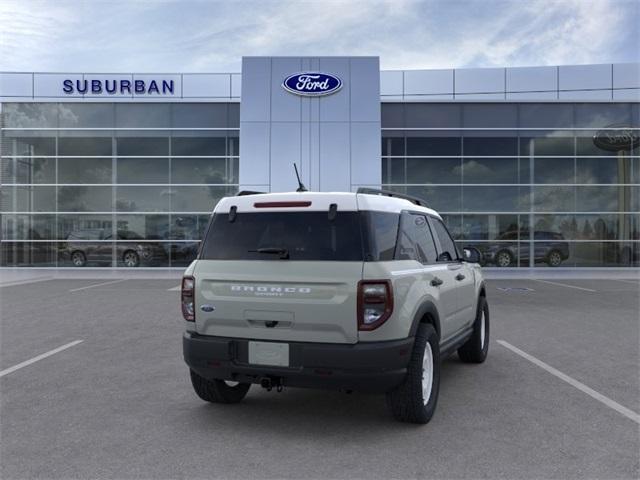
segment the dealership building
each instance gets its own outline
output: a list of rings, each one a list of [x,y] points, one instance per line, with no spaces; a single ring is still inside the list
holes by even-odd
[[[306,187],[318,191],[355,191],[361,187],[379,188],[419,197],[441,213],[458,244],[475,246],[485,254],[486,266],[503,268],[594,267],[640,267],[640,63],[503,68],[380,71],[378,57],[243,57],[241,73],[174,73],[144,74],[0,72],[0,267],[184,267],[193,259],[217,200],[240,191],[292,191],[298,186],[292,164],[296,163]]]

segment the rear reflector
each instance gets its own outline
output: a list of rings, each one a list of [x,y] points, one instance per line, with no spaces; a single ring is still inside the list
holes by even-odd
[[[307,207],[311,206],[312,202],[310,201],[285,201],[281,202],[258,202],[254,203],[254,208],[288,208],[303,207]]]

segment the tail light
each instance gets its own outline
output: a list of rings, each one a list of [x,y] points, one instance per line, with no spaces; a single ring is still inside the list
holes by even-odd
[[[393,311],[393,294],[391,282],[388,280],[367,280],[358,282],[358,329],[366,331],[376,329],[386,321],[391,315]]]
[[[191,276],[186,276],[182,278],[181,291],[181,307],[183,316],[186,321],[195,321],[195,278]]]

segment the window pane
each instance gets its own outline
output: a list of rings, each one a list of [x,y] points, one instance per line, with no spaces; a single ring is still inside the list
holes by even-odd
[[[461,138],[457,136],[445,137],[408,136],[406,140],[407,150],[407,155],[412,156],[457,156],[461,155]]]
[[[578,242],[571,244],[571,256],[577,267],[619,267],[640,266],[640,242]]]
[[[457,184],[461,183],[462,175],[461,160],[458,158],[407,158],[406,162],[407,170],[406,183],[450,183]]]
[[[442,261],[452,261],[458,259],[458,254],[454,243],[444,225],[439,219],[431,218],[430,221],[433,228],[433,233],[439,239],[440,247],[438,258]]]
[[[178,242],[165,244],[167,249],[169,250],[170,260],[170,266],[175,267],[186,267],[195,259],[201,242]]]
[[[7,141],[11,142],[15,141],[15,149],[12,145],[6,152],[3,149],[3,155],[37,156],[55,156],[55,138],[45,137],[19,137],[14,139],[8,136]]]
[[[404,121],[404,103],[385,103],[387,102],[381,104],[381,122],[382,128],[402,128],[405,126]]]
[[[112,210],[112,187],[82,186],[60,186],[58,189],[58,211],[65,212],[67,211],[108,212]]]
[[[462,105],[440,104],[434,104],[406,103],[404,106],[406,127],[432,128],[433,127],[444,127],[459,128],[462,123]]]
[[[116,217],[118,236],[118,240],[136,239],[136,238],[148,240],[165,240],[171,237],[169,231],[170,228],[168,215],[117,215]]]
[[[55,211],[55,187],[51,186],[17,186],[15,187],[3,186],[0,189],[0,210],[4,212],[14,211],[15,212],[50,212]]]
[[[576,103],[575,110],[576,127],[588,127],[601,128],[616,125],[631,125],[631,111],[630,104],[626,103],[604,103],[600,104],[596,103]]]
[[[117,158],[117,183],[121,184],[146,183],[169,183],[169,158]]]
[[[2,183],[9,183],[32,184],[35,183],[55,183],[55,166],[56,162],[55,158],[42,158],[32,157],[30,158],[2,158],[0,165],[2,169]]]
[[[112,156],[112,141],[110,137],[62,137],[58,139],[58,154],[61,156]]]
[[[504,183],[517,184],[519,179],[518,158],[465,158],[463,161],[463,179],[464,183],[490,183],[495,184]]]
[[[177,156],[226,156],[226,137],[172,137],[172,155]]]
[[[156,187],[140,186],[136,187],[118,186],[116,197],[116,211],[141,212],[169,212],[171,197],[177,194],[174,187]]]
[[[499,215],[491,214],[489,215],[463,215],[463,224],[464,238],[467,240],[492,240],[499,239],[511,232],[518,232],[518,215]]]
[[[534,186],[533,191],[534,211],[551,212],[557,211],[560,212],[575,212],[575,187],[556,187]]]
[[[554,104],[544,103],[540,104],[532,103],[519,104],[519,117],[520,127],[543,128],[571,128],[573,125],[573,110],[574,108],[572,104]]]
[[[524,211],[528,210],[528,187],[518,187],[520,186],[490,187],[468,186],[463,189],[463,211],[470,212],[507,212]]]
[[[129,103],[115,103],[116,128],[166,128],[170,127],[170,104],[154,103],[141,104]]]
[[[466,136],[463,140],[464,156],[516,156],[518,153],[518,139],[515,137],[510,138],[498,137],[472,137]]]
[[[404,136],[395,137],[387,136],[382,137],[382,156],[404,156]]]
[[[630,170],[630,158],[603,158],[577,158],[577,183],[631,183]]]
[[[205,158],[172,158],[171,164],[172,180],[173,183],[190,183],[217,184],[234,183],[232,166],[229,161],[225,159]]]
[[[425,200],[428,206],[436,210],[440,213],[451,212],[460,212],[462,207],[462,188],[453,186],[416,186],[414,187],[407,187],[404,189],[401,187],[393,187],[392,189],[400,193],[405,193]]]
[[[55,239],[55,215],[1,215],[1,222],[2,227],[0,239],[3,241],[10,240],[50,240]]]
[[[228,104],[224,103],[213,103],[209,104],[203,103],[182,103],[178,104],[173,104],[172,126],[178,128],[186,128],[191,127],[202,128],[209,127],[224,128],[230,125],[228,117]]]
[[[520,145],[521,155],[530,156],[574,156],[574,138],[566,136],[565,137],[555,136],[553,137],[538,137],[534,138],[528,137],[522,137],[520,140]]]
[[[59,183],[112,183],[112,160],[109,156],[108,158],[60,158],[58,161],[58,177]]]
[[[117,152],[118,156],[168,156],[169,152],[169,137],[119,137],[117,140]]]
[[[570,184],[575,183],[574,158],[560,158],[538,157],[534,161],[534,183],[542,184],[540,183]]]
[[[204,236],[210,219],[210,215],[171,215],[169,238],[173,240],[201,240]]]
[[[73,239],[81,239],[94,240],[104,238],[112,233],[113,218],[112,215],[80,214],[72,215],[58,215],[58,239],[65,240],[70,237]]]
[[[172,198],[171,211],[176,212],[212,212],[215,206],[222,197],[235,193],[237,189],[226,187],[218,187],[211,186],[207,187],[172,187]]]
[[[463,109],[464,127],[477,127],[488,128],[513,127],[517,125],[517,120],[518,116],[517,111],[518,106],[513,104],[503,104],[482,103],[478,104],[465,104]]]
[[[625,211],[629,212],[633,211],[626,187],[610,186],[578,186],[576,189],[576,211],[582,211],[586,212],[591,211],[597,212],[610,211]]]
[[[58,113],[57,104],[53,103],[4,103],[2,107],[2,112],[5,122],[4,126],[8,128],[28,128],[45,127],[54,128],[58,127]]]
[[[59,106],[59,119],[61,128],[87,128],[91,127],[104,128],[114,127],[114,105],[109,103],[99,104],[61,103]]]
[[[419,215],[406,213],[401,216],[400,230],[398,236],[398,247],[395,253],[395,258],[399,260],[415,260],[423,264],[434,263],[437,255],[434,241],[425,215]]]
[[[57,263],[60,248],[58,244],[54,242],[2,242],[0,245],[0,266],[7,267],[19,266],[20,267],[27,267],[31,266],[40,267],[54,267]]]

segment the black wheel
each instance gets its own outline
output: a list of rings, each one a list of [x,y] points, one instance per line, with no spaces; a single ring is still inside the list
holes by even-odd
[[[481,363],[485,361],[488,353],[490,328],[489,317],[489,311],[488,304],[485,297],[480,297],[479,299],[476,317],[473,328],[473,332],[470,338],[458,350],[458,354],[461,360],[468,363]]]
[[[509,267],[513,262],[513,255],[507,250],[502,250],[495,255],[495,262],[496,266],[501,267]]]
[[[429,423],[435,411],[439,394],[440,370],[439,337],[431,324],[421,324],[416,334],[415,341],[407,371],[406,377],[402,384],[386,394],[387,404],[393,415],[399,421],[422,424]]]
[[[209,380],[202,377],[190,369],[190,374],[191,380],[194,390],[199,397],[203,400],[214,403],[239,403],[246,395],[251,385],[247,383],[241,383],[215,379]]]
[[[140,261],[139,257],[137,253],[131,250],[127,250],[123,255],[123,262],[126,267],[136,267],[138,266]]]
[[[74,267],[82,267],[86,265],[86,257],[84,253],[80,251],[74,251],[71,255],[71,261]]]
[[[560,252],[556,250],[553,250],[548,254],[546,262],[549,266],[553,267],[557,267],[561,264],[563,260],[562,256]]]

